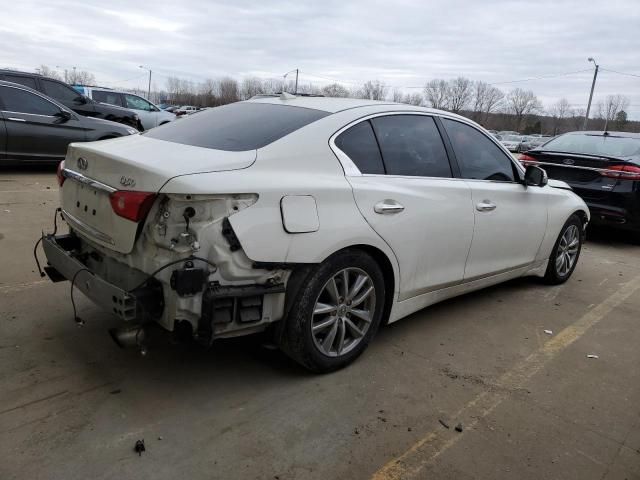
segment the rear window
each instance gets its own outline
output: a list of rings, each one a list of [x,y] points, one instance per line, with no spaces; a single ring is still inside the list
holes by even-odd
[[[259,149],[285,136],[294,131],[328,115],[328,112],[312,109],[281,105],[239,102],[202,111],[163,126],[155,128],[143,134],[148,137],[182,144],[227,151],[242,151]]]
[[[640,155],[640,138],[622,137],[610,135],[566,134],[553,139],[541,147],[542,150],[548,151],[608,156],[619,157],[627,157]]]

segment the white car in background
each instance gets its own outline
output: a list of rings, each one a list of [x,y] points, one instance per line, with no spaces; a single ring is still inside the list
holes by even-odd
[[[184,105],[186,106],[182,106],[175,111],[179,115],[189,115],[198,112],[200,109],[197,107]]]
[[[215,339],[272,330],[275,341],[291,357],[314,372],[328,372],[345,366],[363,352],[381,325],[398,320],[436,302],[520,276],[539,276],[551,285],[565,282],[576,267],[590,214],[586,205],[564,182],[548,181],[545,172],[536,166],[523,167],[490,134],[466,118],[446,112],[407,105],[354,99],[303,97],[282,94],[217,107],[156,130],[117,140],[72,145],[59,172],[62,214],[70,227],[70,234],[42,236],[51,280],[69,279],[77,289],[128,324],[111,334],[121,344],[143,344],[145,326],[151,321],[209,346]]]
[[[149,101],[137,95],[130,93],[101,87],[81,86],[73,86],[76,90],[98,102],[113,105],[124,107],[135,112],[139,117],[143,127],[146,130],[168,123],[176,119],[176,115],[170,112],[164,111]]]

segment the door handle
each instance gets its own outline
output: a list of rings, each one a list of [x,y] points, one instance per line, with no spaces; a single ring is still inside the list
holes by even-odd
[[[487,211],[491,211],[495,210],[497,206],[493,203],[488,200],[484,200],[476,205],[477,210],[482,212]]]
[[[21,118],[12,117],[8,117],[7,120],[11,121],[22,122],[26,122],[26,120]]]
[[[393,200],[385,200],[378,203],[374,206],[374,212],[381,214],[389,214],[398,213],[403,211],[405,207]]]

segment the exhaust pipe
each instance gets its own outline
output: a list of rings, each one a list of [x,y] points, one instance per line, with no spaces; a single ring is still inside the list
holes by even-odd
[[[109,330],[109,334],[117,345],[121,348],[127,348],[136,347],[144,349],[145,331],[143,327],[139,325],[134,325],[134,326],[118,328],[113,328]]]

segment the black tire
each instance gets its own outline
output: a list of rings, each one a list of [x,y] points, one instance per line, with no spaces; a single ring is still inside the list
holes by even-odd
[[[289,310],[280,340],[280,348],[291,358],[311,371],[318,373],[328,373],[344,367],[353,362],[367,347],[379,328],[384,310],[385,292],[385,284],[382,272],[378,264],[371,256],[360,250],[346,250],[333,255],[310,272],[297,292]],[[326,292],[325,285],[345,269],[350,269],[352,277],[358,270],[367,274],[374,293],[374,304],[370,322],[366,331],[348,352],[329,356],[319,348],[312,332],[315,304]],[[350,330],[342,323],[344,331]],[[336,316],[341,315],[336,311]]]
[[[552,285],[557,285],[566,282],[571,276],[578,262],[585,236],[582,220],[577,214],[573,214],[563,226],[557,239],[549,259],[547,269],[544,278],[545,283]],[[576,254],[572,264],[568,270],[564,271],[558,266],[558,259],[563,237],[572,227],[576,227],[578,231],[578,241]]]

